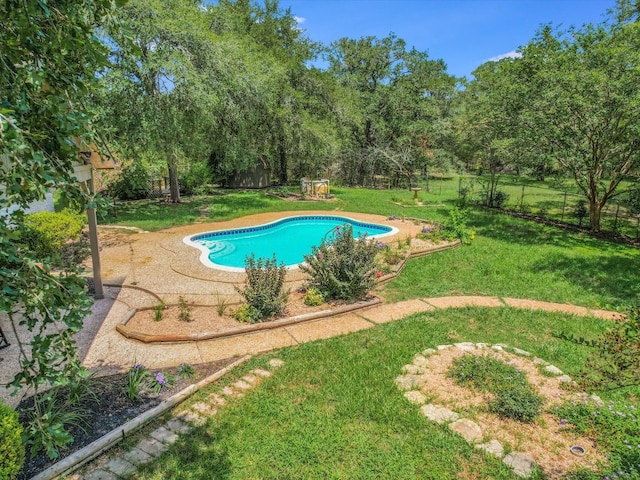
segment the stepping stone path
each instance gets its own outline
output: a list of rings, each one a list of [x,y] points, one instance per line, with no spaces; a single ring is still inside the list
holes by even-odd
[[[194,403],[189,410],[178,414],[150,433],[136,444],[132,449],[117,457],[110,460],[105,464],[80,476],[76,474],[70,477],[75,480],[120,480],[128,477],[135,472],[138,466],[145,464],[157,458],[178,440],[179,436],[188,433],[194,428],[205,424],[207,417],[216,415],[219,410],[232,399],[242,397],[249,390],[260,383],[262,379],[270,377],[273,371],[257,368],[230,386],[225,387],[218,393],[211,393],[206,400]],[[274,370],[285,364],[281,359],[271,359],[268,366]]]
[[[505,456],[503,446],[499,441],[492,439],[485,443],[480,443],[484,437],[483,431],[478,424],[443,406],[430,403],[426,403],[426,396],[419,390],[424,380],[422,376],[427,365],[428,357],[435,355],[444,350],[454,348],[466,352],[490,348],[497,352],[506,351],[528,358],[532,357],[530,352],[500,344],[492,345],[481,343],[462,342],[451,345],[439,345],[434,349],[427,349],[414,357],[412,364],[405,365],[402,370],[403,374],[397,377],[395,381],[399,389],[403,391],[406,399],[413,404],[420,405],[420,413],[430,420],[443,425],[447,425],[449,429],[459,434],[469,443],[491,455],[501,458],[504,463],[512,468],[515,474],[524,478],[530,477],[537,465],[533,458],[521,452],[513,451]],[[539,358],[531,358],[534,363],[541,366],[546,374],[556,376],[560,381],[571,382],[571,378],[563,373],[560,369]]]

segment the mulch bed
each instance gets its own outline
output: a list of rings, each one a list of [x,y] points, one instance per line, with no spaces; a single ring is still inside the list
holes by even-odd
[[[190,379],[183,378],[176,375],[176,368],[168,368],[161,371],[174,377],[175,383],[169,388],[165,389],[158,394],[151,393],[143,394],[140,401],[129,400],[124,393],[126,386],[126,375],[122,374],[99,377],[92,380],[92,390],[95,395],[90,399],[85,400],[79,407],[84,410],[85,417],[82,428],[71,428],[70,432],[74,440],[61,451],[59,459],[51,460],[42,451],[32,458],[28,449],[24,466],[16,479],[21,480],[26,480],[30,478],[66,457],[82,448],[170,397],[188,386],[201,380],[224,368],[236,359],[231,358],[193,366],[195,370],[195,377]],[[20,421],[25,425],[27,416],[27,412],[33,408],[33,398],[29,397],[18,405],[17,410],[20,414]],[[67,393],[63,390],[59,393],[63,396]]]

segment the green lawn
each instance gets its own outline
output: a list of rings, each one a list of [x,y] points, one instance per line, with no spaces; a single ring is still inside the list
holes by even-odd
[[[611,324],[602,320],[504,308],[474,308],[429,312],[353,334],[274,352],[286,362],[284,367],[243,398],[226,407],[191,434],[183,437],[158,461],[143,468],[136,478],[155,479],[250,479],[323,478],[396,479],[517,479],[510,469],[492,457],[483,455],[443,427],[430,423],[398,391],[393,380],[416,353],[439,344],[466,341],[510,344],[550,361],[571,375],[577,375],[594,350],[554,337],[552,333],[563,332],[591,340]],[[640,277],[638,249],[482,210],[470,210],[470,226],[478,232],[472,244],[410,261],[399,277],[384,287],[382,294],[391,301],[441,295],[491,295],[521,297],[607,308],[625,307],[636,302]],[[191,198],[176,207],[152,201],[132,202],[121,206],[117,218],[106,218],[108,223],[121,223],[154,230],[201,220],[222,220],[259,212],[309,209],[351,211],[443,221],[457,196],[457,180],[444,180],[442,191],[419,192],[425,207],[399,206],[413,204],[411,191],[332,188],[336,198],[333,202],[287,202],[259,192],[226,192],[218,196]],[[603,439],[611,458],[599,474],[583,472],[566,479],[595,480],[635,462],[636,449],[628,453],[618,422],[599,426],[593,434]],[[640,387],[598,393],[616,408],[639,408]],[[244,375],[250,369],[266,365],[270,355],[260,356],[192,399],[196,401]],[[638,431],[636,423],[624,428]]]
[[[418,314],[403,320],[353,334],[284,349],[274,354],[259,357],[237,370],[221,384],[213,385],[191,401],[197,401],[233,382],[253,368],[266,366],[269,357],[275,355],[285,360],[285,366],[244,397],[224,407],[203,426],[184,437],[157,461],[141,470],[135,478],[154,479],[287,479],[446,479],[467,478],[516,480],[517,476],[496,459],[480,453],[456,435],[420,416],[418,407],[407,402],[394,383],[404,364],[410,363],[416,353],[439,344],[464,341],[505,343],[525,349],[555,364],[570,374],[575,374],[590,354],[591,349],[552,337],[552,332],[560,330],[592,338],[605,329],[606,322],[592,318],[580,319],[566,315],[510,309],[469,308]],[[534,478],[544,478],[539,472]],[[602,471],[611,471],[612,465]]]
[[[401,275],[385,287],[383,294],[392,301],[420,297],[450,295],[491,295],[527,298],[611,309],[634,304],[638,296],[640,251],[636,248],[594,239],[590,237],[486,211],[473,211],[469,222],[477,232],[476,239],[469,245],[409,261]]]
[[[610,308],[625,307],[636,302],[640,280],[640,250],[629,246],[597,240],[590,237],[487,211],[471,209],[470,224],[478,233],[471,245],[410,261],[401,275],[384,289],[383,294],[391,300],[447,295],[488,295],[509,296],[570,303],[592,307]],[[262,191],[233,192],[224,190],[220,195],[205,197],[187,197],[181,205],[171,205],[152,200],[129,202],[119,205],[117,217],[110,215],[101,223],[114,223],[154,230],[192,223],[197,220],[215,221],[232,219],[245,215],[270,211],[308,210],[345,211],[412,217],[442,222],[457,196],[457,178],[442,182],[447,186],[441,195],[437,192],[419,192],[420,200],[431,207],[403,207],[390,200],[395,199],[408,204],[412,203],[413,193],[407,190],[379,190],[348,188],[331,188],[336,197],[332,202],[294,202],[281,200]]]

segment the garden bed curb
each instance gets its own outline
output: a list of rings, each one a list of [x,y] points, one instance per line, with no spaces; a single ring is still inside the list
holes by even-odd
[[[133,315],[125,317],[124,324],[116,325],[116,330],[126,338],[146,343],[188,342],[209,340],[252,333],[266,330],[270,330],[291,325],[338,315],[378,305],[383,301],[380,298],[376,297],[370,300],[317,312],[309,313],[270,322],[260,323],[218,332],[207,332],[195,334],[178,334],[152,335],[146,334],[129,329],[126,324]]]
[[[215,332],[206,332],[194,334],[147,334],[130,329],[127,324],[134,314],[145,309],[136,309],[128,311],[121,324],[116,326],[116,331],[128,339],[135,340],[145,343],[174,343],[203,341],[247,334],[279,328],[310,321],[317,320],[371,307],[381,303],[381,299],[377,297],[371,300],[306,314],[296,316],[270,322],[261,323]],[[461,241],[457,240],[447,244],[412,252],[398,265],[395,271],[382,277],[377,280],[377,285],[382,285],[397,277],[404,268],[409,259],[415,258],[461,246]]]
[[[149,410],[134,418],[125,424],[115,429],[36,475],[30,480],[50,480],[75,470],[84,464],[92,460],[127,437],[154,419],[188,398],[203,387],[217,380],[236,367],[250,359],[251,355],[245,355],[224,368],[204,379],[187,387]]]

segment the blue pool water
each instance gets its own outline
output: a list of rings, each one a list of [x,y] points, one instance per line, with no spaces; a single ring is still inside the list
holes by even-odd
[[[333,234],[336,228],[347,223],[351,224],[356,238],[366,234],[368,238],[384,236],[398,231],[394,227],[360,222],[346,217],[332,216],[298,216],[289,217],[267,224],[246,228],[209,232],[191,236],[183,240],[187,244],[202,250],[201,260],[206,266],[234,271],[243,271],[245,266],[245,257],[253,253],[256,258],[272,258],[275,253],[279,265],[282,261],[288,267],[293,268],[304,261],[304,255],[310,254],[313,246],[319,245],[325,236]]]

